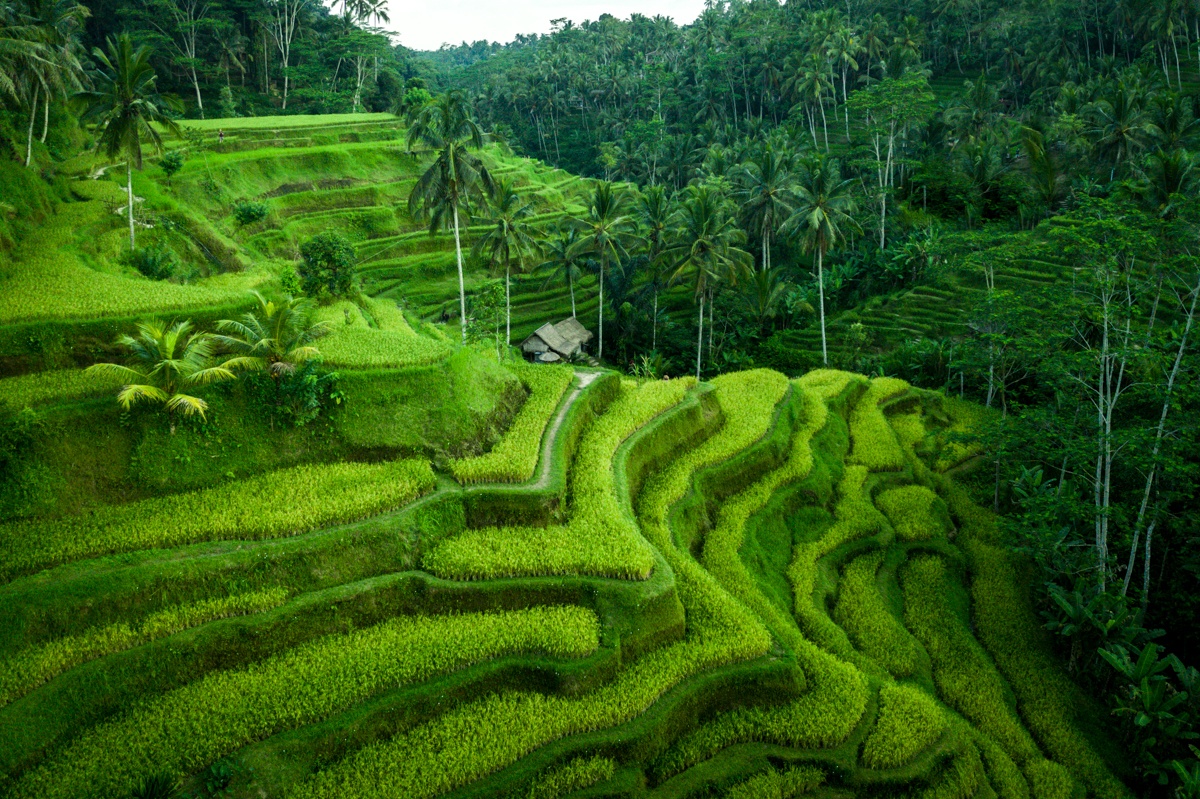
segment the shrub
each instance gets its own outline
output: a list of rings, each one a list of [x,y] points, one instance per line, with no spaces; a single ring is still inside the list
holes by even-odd
[[[935,742],[948,727],[948,720],[945,713],[930,696],[920,689],[906,685],[886,684],[879,690],[880,711],[875,726],[864,744],[862,760],[868,767],[880,769],[898,768],[911,760],[920,752]]]
[[[182,169],[185,161],[182,150],[171,150],[164,154],[158,163],[166,176],[169,186],[174,175]]]
[[[235,220],[239,226],[247,226],[258,222],[266,218],[269,212],[269,207],[266,203],[258,201],[238,200],[233,204],[232,211]]]
[[[122,256],[122,263],[133,268],[145,277],[155,280],[166,280],[173,276],[179,266],[178,256],[168,247],[153,245],[149,245],[125,252]]]
[[[353,246],[344,236],[335,232],[323,232],[309,239],[301,246],[302,262],[298,269],[304,293],[312,297],[324,299],[329,297],[340,298],[351,297],[356,291],[356,268],[357,260]]]
[[[599,626],[594,613],[579,607],[546,607],[513,611],[425,617],[400,617],[360,631],[322,638],[239,670],[216,672],[161,696],[147,699],[119,717],[88,730],[13,786],[12,797],[68,797],[126,792],[153,767],[176,775],[191,772],[247,744],[287,729],[314,723],[391,688],[422,681],[506,654],[545,653],[555,657],[583,657],[598,647]]]
[[[149,642],[216,619],[257,613],[282,604],[287,599],[287,591],[280,587],[256,592],[206,600],[174,607],[152,614],[136,624],[120,623],[93,629],[78,635],[62,638],[27,648],[0,663],[0,706],[11,702],[61,673],[82,663]]]
[[[452,460],[450,466],[451,473],[460,483],[495,482],[518,483],[532,478],[538,463],[543,434],[555,410],[574,377],[573,369],[563,366],[550,366],[515,363],[508,366],[521,380],[531,393],[499,443],[487,454],[471,458]]]
[[[433,489],[434,478],[428,461],[401,460],[382,464],[344,463],[300,466],[250,478],[205,490],[98,509],[83,517],[21,521],[0,525],[0,574],[6,578],[85,557],[224,539],[249,539],[290,535],[332,524],[355,520],[400,506]]]

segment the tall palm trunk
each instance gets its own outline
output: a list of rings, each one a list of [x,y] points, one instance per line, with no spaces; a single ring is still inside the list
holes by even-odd
[[[825,313],[823,279],[823,248],[818,246],[818,276],[819,298],[821,336],[823,365],[828,366],[826,334]]]
[[[510,282],[510,264],[506,259],[505,290],[506,314],[506,346],[511,346],[511,305]]]
[[[599,297],[598,320],[598,327],[599,331],[598,340],[597,359],[602,361],[603,353],[603,342],[604,298],[604,277],[607,258],[602,256],[600,264]]]
[[[573,282],[573,278],[568,268],[568,273],[567,275],[572,308],[572,318],[577,318],[576,307],[576,302]]]
[[[457,202],[455,202],[453,209],[453,220],[458,278],[460,294],[460,321],[462,341],[465,346],[467,340],[465,294],[465,285],[463,267],[463,261],[460,236],[459,217]]]
[[[697,357],[696,358],[696,379],[699,380],[701,373],[701,361],[703,349],[703,334],[704,312],[704,292],[701,290],[698,318]]]
[[[25,165],[27,168],[31,165],[32,157],[32,145],[34,124],[36,117],[37,104],[40,93],[40,85],[36,85],[31,105],[27,137],[27,149],[25,161]]]
[[[43,126],[40,138],[41,143],[45,143],[48,131],[48,119],[50,100],[50,94],[48,90],[46,99],[43,105]]]
[[[127,159],[127,197],[128,199],[127,210],[131,251],[135,249],[134,210],[134,198],[132,188],[132,158]]]
[[[657,287],[654,292],[654,309],[652,329],[652,351],[657,351],[657,335],[658,309],[659,293]]]

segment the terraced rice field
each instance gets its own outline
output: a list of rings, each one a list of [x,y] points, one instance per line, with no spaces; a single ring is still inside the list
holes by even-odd
[[[0,709],[0,786],[12,797],[122,797],[155,773],[182,777],[192,789],[226,776],[230,797],[594,796],[993,795],[1008,797],[1124,796],[1124,789],[1092,746],[1085,703],[1054,665],[989,513],[974,505],[948,475],[971,451],[941,449],[947,410],[939,396],[896,382],[821,370],[795,380],[760,370],[695,381],[631,382],[608,372],[578,377],[572,391],[556,381],[500,450],[522,453],[540,441],[531,482],[458,484],[444,475],[411,483],[420,499],[349,524],[207,533],[141,550],[134,535],[121,555],[95,557],[86,547],[65,549],[54,569],[7,571],[0,596],[11,612],[0,624],[0,685],[9,686]],[[36,537],[11,525],[0,533],[16,553]]]

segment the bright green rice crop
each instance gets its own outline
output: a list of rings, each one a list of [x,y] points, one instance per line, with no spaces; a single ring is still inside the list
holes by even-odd
[[[598,647],[599,623],[592,612],[578,607],[545,607],[514,611],[426,617],[400,617],[357,632],[328,636],[242,669],[213,673],[191,684],[136,705],[121,716],[86,732],[55,756],[22,778],[13,788],[13,799],[91,796],[121,797],[149,773],[183,774],[194,771],[244,745],[276,733],[320,720],[388,689],[417,682],[507,654],[544,652],[555,657],[583,657]]]
[[[530,392],[523,406],[502,438],[490,452],[480,456],[450,461],[450,470],[459,483],[498,482],[518,483],[532,478],[537,466],[543,434],[561,399],[574,377],[573,369],[566,366],[537,365],[514,361],[506,367],[517,375]]]
[[[879,404],[910,389],[908,384],[901,380],[893,378],[877,378],[872,380],[868,389],[858,401],[850,416],[851,451],[846,463],[866,466],[870,471],[898,471],[904,467],[905,458],[895,435]]]
[[[880,689],[880,709],[878,719],[864,746],[862,757],[864,764],[871,768],[882,769],[896,768],[908,762],[939,738],[949,725],[947,715],[928,694],[916,687],[888,683]]]
[[[42,372],[0,379],[0,405],[7,405],[17,409],[58,402],[63,402],[102,395],[119,386],[121,381],[91,373],[84,370],[73,369]]]
[[[534,780],[527,794],[528,799],[555,799],[611,778],[615,770],[616,764],[612,759],[600,756],[576,758],[564,765],[547,771]]]
[[[0,525],[0,574],[8,577],[87,557],[222,539],[252,539],[290,535],[337,523],[352,521],[401,506],[433,489],[434,478],[428,461],[400,460],[381,464],[344,463],[300,466],[232,482],[210,489],[97,509],[84,515],[45,520],[18,521]]]
[[[813,791],[824,782],[824,774],[820,769],[810,766],[798,766],[782,771],[778,771],[772,768],[745,781],[736,785],[725,793],[725,799],[790,799]]]
[[[909,485],[880,492],[875,498],[875,505],[889,519],[900,541],[920,541],[945,536],[950,523],[945,504],[932,490],[920,485]]]
[[[205,600],[173,607],[149,615],[136,624],[120,623],[92,629],[78,635],[57,639],[30,647],[0,662],[0,706],[11,702],[61,673],[82,663],[137,646],[218,619],[257,613],[282,604],[287,599],[287,591],[281,587],[262,591]]]
[[[648,579],[655,558],[618,499],[611,460],[622,442],[652,419],[681,402],[694,380],[651,381],[639,387],[625,382],[618,397],[583,434],[570,473],[571,516],[569,525],[543,528],[487,528],[469,530],[440,544],[424,560],[424,567],[438,576],[457,579],[474,579],[513,576],[585,574],[633,579]]]
[[[883,552],[878,551],[856,557],[845,568],[839,586],[839,592],[833,615],[834,620],[844,628],[858,649],[881,665],[896,677],[905,677],[914,674],[920,662],[919,648],[916,642],[889,609],[877,585],[876,576],[884,556]]]
[[[344,326],[318,341],[316,345],[320,351],[324,362],[332,366],[366,369],[393,368],[428,365],[444,360],[452,353],[453,347],[449,344],[409,332]]]

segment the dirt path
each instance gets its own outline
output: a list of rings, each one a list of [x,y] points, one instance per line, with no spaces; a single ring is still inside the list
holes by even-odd
[[[534,482],[523,485],[528,488],[542,488],[548,485],[551,466],[551,454],[560,428],[572,406],[576,402],[588,385],[600,376],[600,372],[589,372],[576,371],[578,385],[572,389],[560,406],[556,414],[548,426],[544,434],[542,451],[539,458],[539,468]]]

